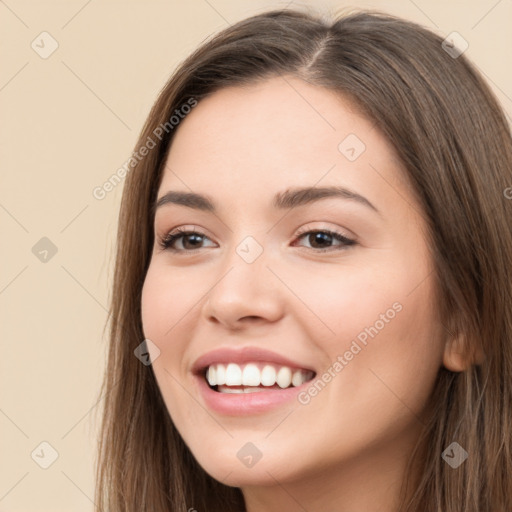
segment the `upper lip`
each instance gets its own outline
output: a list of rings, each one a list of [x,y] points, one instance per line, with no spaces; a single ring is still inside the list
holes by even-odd
[[[211,365],[221,363],[231,363],[242,364],[252,362],[267,362],[282,366],[286,366],[308,370],[317,373],[310,366],[293,360],[276,353],[260,347],[254,347],[232,348],[227,347],[223,348],[219,348],[204,354],[197,359],[193,365],[192,369],[193,373],[198,374]]]

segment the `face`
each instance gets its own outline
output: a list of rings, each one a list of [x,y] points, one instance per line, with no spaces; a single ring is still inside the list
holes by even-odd
[[[421,428],[421,417],[442,360],[441,328],[437,317],[433,267],[423,216],[392,147],[373,125],[340,95],[293,78],[274,78],[246,87],[226,88],[201,101],[181,123],[173,141],[157,197],[161,200],[154,219],[155,243],[143,289],[142,314],[144,334],[160,351],[152,366],[169,414],[197,461],[211,476],[229,485],[244,487],[299,482],[374,466],[392,468],[409,451]],[[205,368],[210,362],[212,383],[227,377],[227,386],[212,388],[206,383]],[[170,191],[203,195],[211,204],[177,195],[167,195]],[[308,187],[331,190],[322,192],[293,192]],[[251,389],[241,392],[239,373]]]

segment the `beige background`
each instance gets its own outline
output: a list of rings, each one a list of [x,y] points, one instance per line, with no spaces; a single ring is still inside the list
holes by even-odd
[[[1,67],[0,74],[0,154],[1,170],[0,205],[1,236],[0,297],[2,349],[0,363],[0,512],[94,511],[95,413],[100,411],[99,389],[106,352],[106,337],[102,334],[107,315],[117,217],[122,189],[120,184],[102,200],[93,198],[93,188],[102,185],[128,158],[150,107],[174,67],[208,35],[244,17],[266,9],[291,5],[310,5],[323,12],[340,7],[374,7],[418,22],[445,36],[456,30],[470,44],[466,54],[483,71],[511,119],[512,108],[512,72],[510,67],[512,0],[449,1],[435,0],[284,2],[275,1],[191,0],[187,2],[87,0],[45,1],[0,0]],[[42,32],[47,31],[59,46],[46,60],[38,54],[51,49],[52,40]],[[48,442],[59,455],[46,470],[38,464],[51,462],[51,449],[39,443]],[[46,253],[43,237],[48,238],[58,251]]]

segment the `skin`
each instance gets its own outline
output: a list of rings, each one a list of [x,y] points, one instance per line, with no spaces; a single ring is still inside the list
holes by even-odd
[[[424,219],[395,152],[383,135],[342,96],[294,78],[272,78],[250,86],[226,88],[201,101],[179,126],[164,171],[157,198],[171,190],[192,191],[211,196],[219,211],[214,214],[171,203],[158,209],[155,219],[155,245],[141,296],[144,334],[162,351],[153,363],[153,370],[172,420],[197,461],[214,479],[242,489],[248,511],[348,511],[391,512],[395,509],[407,459],[422,426],[424,409],[441,365],[460,372],[465,364],[439,320],[432,260]],[[310,365],[322,376],[365,328],[373,325],[397,302],[402,309],[354,356],[306,406],[294,400],[271,412],[230,417],[207,409],[190,370],[197,357],[219,347],[261,346]],[[275,210],[270,202],[275,194],[292,186],[344,186],[367,198],[380,213],[351,199],[328,198],[290,210]],[[157,241],[179,226],[206,234],[194,252],[189,237],[175,242],[178,253],[161,249]],[[316,244],[314,235],[297,237],[299,228],[336,230],[357,243],[348,247],[334,240]],[[353,163],[337,147],[348,134],[356,134],[367,148]],[[235,250],[246,236],[251,236],[262,246],[263,253],[250,265]],[[263,457],[249,469],[235,455],[249,441],[261,451]]]

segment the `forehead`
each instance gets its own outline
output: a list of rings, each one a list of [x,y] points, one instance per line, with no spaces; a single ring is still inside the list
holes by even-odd
[[[266,195],[290,186],[339,185],[368,190],[382,187],[384,178],[393,186],[400,186],[403,176],[396,153],[372,122],[361,115],[350,102],[337,93],[290,77],[279,77],[242,87],[225,88],[200,101],[191,113],[180,123],[172,143],[162,178],[160,195],[168,188],[188,189],[219,195],[236,192],[247,197],[260,193]]]

